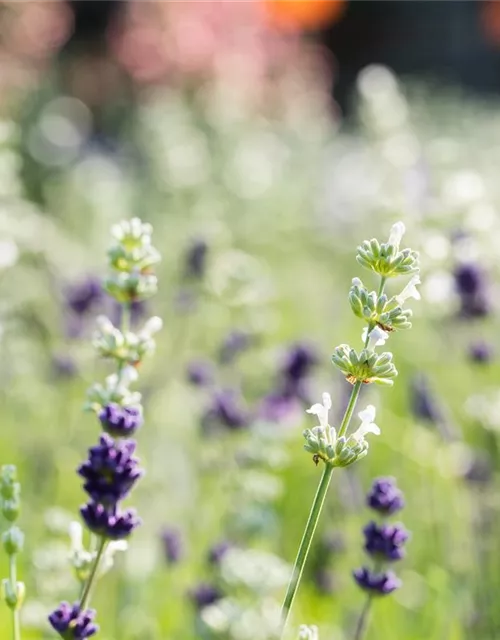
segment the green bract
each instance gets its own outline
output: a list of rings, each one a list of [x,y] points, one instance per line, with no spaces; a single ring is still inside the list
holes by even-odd
[[[359,354],[347,344],[342,344],[335,348],[332,358],[333,364],[339,368],[345,375],[347,380],[352,384],[358,381],[368,384],[372,382],[385,385],[392,386],[393,384],[392,378],[396,377],[398,373],[396,368],[392,361],[392,353],[386,352],[379,354],[364,348]]]
[[[313,454],[326,463],[333,467],[346,467],[358,461],[367,455],[369,446],[367,441],[363,439],[359,440],[352,436],[348,438],[342,437],[336,438],[335,429],[331,428],[327,429],[319,426],[304,431],[303,435],[306,441],[304,449]]]
[[[385,294],[378,295],[375,291],[368,292],[359,278],[354,278],[349,293],[349,300],[353,313],[358,317],[364,319],[370,326],[378,325],[386,331],[405,329],[410,329],[412,325],[410,321],[413,312],[409,309],[403,309],[395,296],[389,299]]]
[[[357,249],[356,259],[360,265],[379,274],[385,278],[401,275],[407,275],[415,273],[419,271],[419,256],[417,252],[407,249],[400,251],[397,245],[388,242],[380,244],[377,239],[372,239],[363,242]]]

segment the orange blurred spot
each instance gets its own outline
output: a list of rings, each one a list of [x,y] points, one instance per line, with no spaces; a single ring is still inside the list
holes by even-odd
[[[492,44],[496,46],[500,46],[500,2],[488,0],[482,3],[480,18],[483,32],[487,40]]]
[[[272,24],[277,27],[288,30],[313,30],[335,23],[343,14],[348,0],[263,0],[264,6]]]

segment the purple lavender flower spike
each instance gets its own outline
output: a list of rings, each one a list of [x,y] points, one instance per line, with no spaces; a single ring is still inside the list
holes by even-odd
[[[222,594],[219,588],[212,584],[201,582],[187,593],[195,607],[199,610],[216,602],[222,598]]]
[[[439,423],[442,419],[441,411],[430,388],[427,378],[421,375],[417,375],[411,380],[410,393],[410,402],[412,411],[415,417],[433,423]]]
[[[200,280],[205,276],[208,247],[207,243],[200,239],[194,241],[186,251],[185,260],[185,275],[187,278]]]
[[[127,538],[132,532],[136,528],[141,524],[141,520],[137,516],[135,510],[129,509],[121,513],[115,509],[106,509],[103,505],[93,502],[89,502],[80,509],[81,516],[89,530],[96,534],[111,540],[119,540]]]
[[[454,271],[455,287],[460,299],[460,315],[465,318],[484,317],[490,312],[489,298],[487,288],[487,283],[484,274],[477,264],[461,264]]]
[[[367,505],[384,516],[391,515],[404,508],[404,500],[402,492],[396,486],[394,478],[388,477],[382,477],[374,480],[371,489],[367,496]]]
[[[296,343],[291,346],[285,357],[281,370],[282,375],[288,380],[296,383],[304,379],[310,372],[313,367],[318,361],[317,356],[311,346],[303,343]]]
[[[334,573],[330,570],[326,568],[322,567],[317,570],[314,574],[314,582],[318,591],[326,595],[332,594],[335,590],[336,586],[336,582]]]
[[[260,404],[258,411],[259,417],[266,421],[279,423],[285,421],[289,418],[301,414],[303,410],[300,401],[294,395],[290,395],[283,392],[272,392],[263,398]]]
[[[249,348],[255,342],[255,338],[256,337],[245,331],[239,330],[234,330],[229,333],[221,344],[219,351],[219,361],[223,364],[228,364],[234,361],[236,357]]]
[[[365,549],[368,554],[378,559],[389,561],[394,561],[402,559],[405,555],[404,545],[409,536],[408,532],[400,525],[388,525],[390,524],[379,525],[372,521],[365,527],[363,531],[365,538]]]
[[[219,424],[231,430],[235,430],[243,428],[247,426],[249,422],[249,416],[247,411],[243,405],[241,396],[235,389],[223,389],[215,391],[212,397],[211,404],[203,419],[203,426],[206,431],[210,431],[213,426]]]
[[[143,475],[143,471],[139,468],[139,460],[133,454],[136,448],[136,442],[131,440],[114,441],[109,435],[103,434],[100,438],[100,444],[89,449],[88,460],[78,467],[78,474],[85,479],[84,489],[95,502],[112,507],[120,500],[126,497],[138,479]]]
[[[208,555],[208,560],[210,564],[216,565],[220,564],[221,561],[228,551],[232,549],[234,545],[230,542],[226,540],[223,540],[213,545],[209,550]]]
[[[354,571],[353,576],[358,585],[361,588],[373,595],[380,595],[378,596],[388,595],[397,589],[401,587],[402,583],[392,571],[388,571],[380,573],[371,572],[368,568],[364,567]]]
[[[110,403],[103,408],[99,414],[99,418],[104,431],[115,437],[127,437],[133,435],[138,428],[143,424],[143,418],[140,409],[136,407],[124,407],[115,403]]]
[[[187,371],[187,379],[192,385],[201,387],[211,385],[214,379],[214,372],[212,364],[210,362],[201,360],[195,360],[188,364]]]
[[[468,354],[470,361],[480,364],[486,364],[490,362],[493,358],[493,351],[492,346],[487,343],[483,341],[473,342],[469,347]]]
[[[103,297],[103,291],[101,281],[97,278],[93,276],[88,276],[67,287],[65,294],[66,302],[67,306],[75,315],[80,316],[85,315],[101,301]]]
[[[171,527],[165,527],[161,533],[161,540],[166,559],[171,564],[177,563],[182,558],[184,549],[183,546],[183,541],[179,530]]]
[[[71,605],[67,602],[62,602],[56,610],[51,613],[48,619],[54,630],[65,640],[84,640],[96,634],[99,628],[93,621],[95,617],[95,611],[90,609],[81,611],[78,603]]]

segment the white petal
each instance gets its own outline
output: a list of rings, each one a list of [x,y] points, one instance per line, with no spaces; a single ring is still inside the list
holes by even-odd
[[[380,327],[376,326],[369,334],[369,340],[367,346],[367,350],[374,350],[375,347],[384,345],[389,336],[389,334],[382,330]]]
[[[368,405],[364,410],[358,413],[358,417],[359,417],[362,423],[371,423],[375,420],[376,414],[376,409],[374,405]]]
[[[396,298],[400,304],[404,304],[405,301],[410,298],[413,298],[419,301],[421,297],[419,292],[415,286],[422,283],[418,274],[415,274],[401,292]]]
[[[368,433],[371,433],[375,435],[380,435],[381,432],[379,427],[373,423],[362,423],[358,430],[352,434],[353,438],[358,441],[364,440],[364,436]]]
[[[312,405],[309,410],[308,408],[306,411],[307,413],[319,416],[323,414],[325,409],[323,405],[318,403]]]
[[[71,544],[71,549],[74,553],[74,551],[78,551],[83,549],[83,528],[81,524],[77,521],[72,521],[69,525],[69,533]]]
[[[390,234],[388,242],[389,244],[394,245],[399,248],[400,243],[405,232],[405,226],[403,222],[399,221],[400,222],[395,223],[391,228]]]
[[[331,409],[332,405],[331,397],[329,393],[325,391],[322,395],[323,404],[324,408],[328,411]]]
[[[163,326],[163,322],[161,318],[157,316],[154,316],[147,321],[144,326],[142,331],[148,335],[152,335],[160,331]]]
[[[380,435],[381,431],[379,427],[374,423],[363,423],[363,425],[357,430],[361,432],[362,436],[367,435],[365,434],[371,433],[375,435]]]

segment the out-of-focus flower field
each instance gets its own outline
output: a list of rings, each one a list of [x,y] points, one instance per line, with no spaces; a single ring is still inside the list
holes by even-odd
[[[0,463],[16,464],[22,487],[21,526],[27,538],[18,570],[28,592],[21,613],[24,640],[54,638],[46,618],[61,599],[77,600],[79,587],[71,571],[69,527],[84,500],[76,469],[100,431],[94,415],[82,412],[88,387],[112,372],[90,346],[98,314],[116,318],[117,310],[102,290],[110,227],[136,215],[154,226],[154,243],[161,254],[158,295],[132,311],[136,327],[152,314],[163,318],[156,354],[140,368],[146,420],[138,435],[140,460],[147,473],[133,497],[143,523],[92,594],[103,640],[265,640],[269,639],[321,471],[303,447],[302,431],[316,423],[305,411],[327,391],[332,395],[332,420],[340,421],[351,387],[331,364],[332,350],[340,343],[361,344],[361,324],[352,314],[347,297],[353,276],[369,279],[355,259],[356,247],[367,238],[385,239],[398,219],[406,225],[405,243],[420,252],[422,301],[413,301],[413,329],[390,338],[399,373],[392,388],[365,386],[360,404],[376,404],[381,436],[371,439],[368,457],[347,469],[336,469],[289,625],[289,638],[296,637],[300,623],[319,625],[320,640],[351,640],[364,599],[351,574],[364,560],[362,529],[370,518],[364,497],[375,477],[394,476],[405,495],[404,525],[412,532],[405,559],[396,567],[403,587],[373,607],[369,640],[492,640],[500,635],[500,537],[499,469],[500,393],[498,298],[500,263],[500,106],[496,100],[471,99],[457,90],[402,83],[384,66],[367,67],[357,81],[354,116],[344,121],[330,96],[332,65],[323,53],[293,33],[269,32],[239,13],[210,14],[212,30],[202,30],[198,3],[169,3],[169,56],[161,47],[161,26],[132,8],[110,39],[114,65],[73,54],[56,62],[35,53],[28,74],[24,49],[16,59],[25,72],[9,80],[0,128]],[[10,612],[0,608],[1,637],[9,638]],[[220,29],[243,36],[220,41]],[[1,557],[0,576],[7,575],[7,559]],[[199,38],[182,35],[199,26]]]

